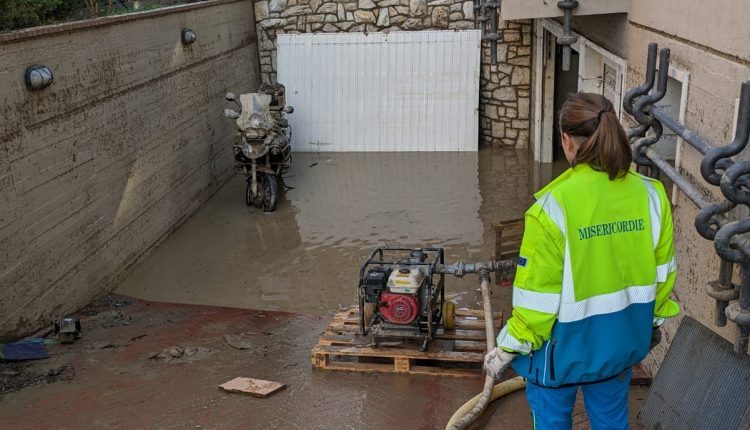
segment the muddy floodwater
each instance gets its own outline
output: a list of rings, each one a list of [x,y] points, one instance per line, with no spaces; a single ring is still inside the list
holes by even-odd
[[[285,182],[290,188],[280,196],[277,210],[269,215],[244,204],[244,177],[236,176],[137,266],[118,287],[117,293],[157,301],[304,312],[327,313],[355,303],[359,267],[375,246],[388,244],[411,247],[441,246],[446,248],[446,262],[487,260],[493,257],[495,242],[494,222],[521,217],[532,201],[532,193],[552,177],[552,166],[541,167],[530,162],[526,151],[484,149],[476,153],[296,153]],[[446,277],[447,296],[461,307],[482,308],[476,276],[468,276],[462,280]],[[510,310],[510,288],[493,287],[495,310]]]

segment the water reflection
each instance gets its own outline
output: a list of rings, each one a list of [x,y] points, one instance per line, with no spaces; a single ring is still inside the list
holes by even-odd
[[[276,212],[269,214],[244,206],[244,178],[235,177],[146,259],[134,269],[118,288],[117,292],[151,300],[280,310],[326,312],[354,303],[359,266],[374,246],[384,244],[414,246],[445,246],[447,260],[484,261],[494,254],[495,234],[492,227],[495,222],[520,217],[531,202],[531,194],[539,183],[540,171],[531,168],[526,153],[521,151],[483,150],[478,153],[376,153],[296,154],[286,182],[292,188],[281,196]],[[481,299],[475,279],[468,277],[462,280],[449,279],[446,283],[449,296],[463,306],[478,308]],[[508,310],[510,305],[510,288],[498,288],[494,290],[496,308]]]
[[[299,233],[308,250],[312,250],[319,246],[351,246],[366,248],[387,242],[393,244],[469,244],[475,246],[481,243],[484,228],[479,217],[479,210],[482,200],[479,192],[478,153],[344,153],[317,155],[308,153],[295,155],[296,167],[285,181],[292,189],[286,194],[296,210],[295,219]]]

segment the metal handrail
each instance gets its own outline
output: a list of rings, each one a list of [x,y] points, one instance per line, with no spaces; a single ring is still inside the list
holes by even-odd
[[[658,45],[654,43],[648,45],[647,67],[644,83],[627,91],[623,99],[623,107],[639,124],[628,132],[634,154],[634,161],[642,172],[657,179],[662,172],[694,203],[701,209],[695,219],[695,228],[701,236],[714,242],[714,248],[721,260],[718,279],[707,284],[706,291],[716,302],[715,322],[717,326],[725,326],[728,318],[737,325],[735,351],[746,354],[750,335],[750,239],[746,235],[750,230],[750,215],[737,219],[735,208],[740,205],[750,209],[750,161],[737,161],[732,158],[744,150],[750,139],[750,81],[744,81],[741,86],[739,112],[734,140],[726,145],[711,144],[697,133],[681,124],[662,109],[654,105],[665,96],[668,75],[670,50],[664,47],[659,53],[659,67],[656,71]],[[673,167],[651,147],[661,139],[664,127],[674,132],[703,156],[700,166],[701,176],[711,185],[718,186],[725,200],[718,202],[698,189],[684,176]],[[739,265],[741,277],[739,285],[732,282],[733,264]]]

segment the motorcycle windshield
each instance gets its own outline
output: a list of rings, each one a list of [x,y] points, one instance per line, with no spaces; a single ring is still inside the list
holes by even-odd
[[[250,118],[253,114],[262,113],[268,110],[272,99],[271,95],[260,93],[249,93],[240,95],[240,102],[242,109],[240,116],[237,120],[238,127],[242,130],[245,130],[249,125]]]

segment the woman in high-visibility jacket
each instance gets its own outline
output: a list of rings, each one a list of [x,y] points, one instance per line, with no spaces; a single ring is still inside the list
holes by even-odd
[[[485,356],[485,371],[497,379],[511,362],[513,369],[527,380],[527,396],[536,429],[571,429],[572,413],[578,387],[582,388],[586,409],[593,429],[628,429],[627,398],[632,366],[640,362],[648,353],[653,339],[658,339],[660,323],[679,314],[679,305],[669,299],[676,277],[671,210],[662,183],[640,175],[631,170],[632,153],[625,133],[616,116],[612,103],[599,94],[577,93],[569,96],[560,113],[560,126],[564,152],[572,167],[535,194],[536,201],[525,214],[525,228],[513,290],[513,314],[497,338],[498,347]]]

